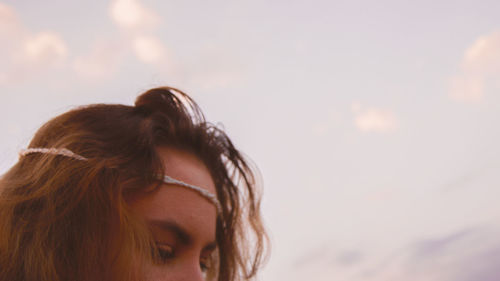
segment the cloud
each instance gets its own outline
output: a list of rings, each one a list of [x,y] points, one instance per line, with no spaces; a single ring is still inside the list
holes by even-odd
[[[377,281],[396,280],[415,281],[419,280],[442,281],[466,281],[485,280],[492,281],[500,275],[500,242],[498,229],[484,227],[457,231],[446,236],[429,239],[423,239],[404,248],[383,263],[374,265],[374,269],[369,271],[369,279]]]
[[[117,25],[126,29],[135,29],[147,27],[154,26],[159,22],[159,18],[155,13],[144,6],[140,1],[136,0],[116,0],[112,1],[109,9],[111,18]]]
[[[238,64],[238,58],[231,57],[231,51],[219,46],[198,46],[202,51],[198,54],[194,53],[190,56],[183,59],[177,56],[173,49],[166,45],[157,31],[161,26],[161,19],[154,10],[147,7],[139,0],[112,0],[109,7],[109,15],[111,19],[121,30],[125,31],[124,44],[128,46],[139,61],[150,66],[160,74],[188,87],[200,88],[204,90],[211,90],[229,87],[245,80],[241,70],[244,66]]]
[[[5,4],[0,3],[0,35],[4,34],[11,35],[15,34],[19,29],[21,25],[17,16],[17,15],[13,9]]]
[[[485,85],[484,79],[479,75],[462,74],[451,78],[450,83],[450,92],[449,94],[450,98],[456,101],[467,103],[475,103],[479,102],[483,99],[484,95],[484,91]]]
[[[9,23],[16,19],[17,17],[13,9],[5,4],[1,3],[0,4],[0,26],[3,26],[4,23]]]
[[[465,52],[462,64],[462,68],[469,71],[488,72],[495,72],[500,70],[500,31],[492,33],[488,35],[479,37]]]
[[[24,44],[24,56],[29,62],[40,63],[50,65],[50,64],[59,63],[67,57],[68,51],[66,44],[59,34],[53,32],[41,32],[27,38]]]
[[[432,239],[426,239],[419,241],[412,246],[412,260],[418,261],[419,260],[425,260],[430,258],[434,256],[438,256],[448,250],[456,243],[470,234],[471,230],[463,230],[458,232],[450,234],[445,236]]]
[[[0,42],[2,42],[0,45],[0,61],[2,62],[0,65],[0,85],[7,84],[10,79],[9,77],[13,75],[13,63],[14,51],[19,49],[22,44],[22,38],[20,38],[20,33],[21,25],[19,21],[18,17],[14,10],[9,6],[5,4],[0,3]]]
[[[431,281],[496,281],[500,275],[500,229],[495,226],[471,228],[461,230],[440,236],[421,239],[402,247],[386,256],[357,250],[343,251],[330,250],[327,244],[303,253],[300,259],[292,263],[284,279],[295,281],[307,279],[322,281],[332,280],[371,281],[418,281],[422,280]]]
[[[360,131],[365,132],[375,132],[380,133],[389,132],[395,130],[397,126],[397,122],[395,117],[393,113],[389,111],[376,108],[364,108],[358,103],[352,103],[351,109],[355,116],[354,122],[356,126]]]
[[[460,267],[454,275],[451,281],[475,281],[479,280],[484,281],[497,281],[500,275],[500,247],[496,247],[479,255],[469,259]],[[484,262],[477,262],[482,261]]]
[[[34,32],[28,29],[20,20],[15,10],[11,7],[0,3],[0,42],[0,60],[2,63],[0,66],[0,84],[5,85],[36,77],[41,77],[41,74],[49,73],[56,68],[64,67],[69,51],[65,40],[56,32],[49,30]]]
[[[294,281],[303,280],[325,281],[330,280],[359,280],[355,278],[364,266],[364,262],[365,258],[364,253],[358,250],[349,250],[333,249],[327,244],[323,244],[302,253],[299,258],[291,263],[290,268],[285,274],[289,274],[282,279]]]
[[[77,75],[83,78],[93,80],[97,80],[110,77],[117,69],[120,63],[125,50],[124,46],[120,42],[100,41],[93,45],[91,51],[87,54],[80,55],[74,58],[72,65],[73,70],[75,71]]]
[[[343,266],[351,266],[359,263],[362,261],[363,257],[362,253],[359,251],[345,251],[340,253],[336,259],[338,264],[342,265]]]
[[[161,18],[153,11],[144,6],[139,0],[113,0],[110,5],[109,10],[109,14],[114,23],[128,33],[127,44],[132,48],[135,55],[140,61],[146,64],[166,66],[165,60],[167,57],[167,49],[158,36],[151,35],[151,29],[157,28]]]
[[[135,53],[139,60],[145,63],[150,64],[154,64],[161,63],[165,59],[166,55],[166,49],[160,40],[154,37],[150,36],[140,36],[135,38],[133,42],[133,46]]]
[[[500,74],[500,30],[480,37],[469,47],[465,50],[460,67],[459,72],[450,79],[449,92],[449,97],[453,100],[466,103],[476,103],[484,100],[485,94],[492,85],[491,80],[496,79],[497,81]]]

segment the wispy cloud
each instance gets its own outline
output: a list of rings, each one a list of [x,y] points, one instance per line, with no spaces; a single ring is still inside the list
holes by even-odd
[[[164,62],[166,55],[166,48],[161,42],[158,38],[151,36],[139,36],[134,39],[133,44],[134,51],[139,60],[144,63],[151,64],[156,64]]]
[[[2,43],[0,47],[0,59],[3,63],[0,66],[0,84],[6,84],[28,78],[56,67],[63,67],[69,54],[69,50],[65,41],[59,33],[50,30],[34,31],[29,30],[20,20],[15,10],[11,7],[5,4],[0,4],[0,39]]]
[[[360,281],[364,280],[377,281],[418,281],[422,280],[437,281],[496,281],[500,273],[500,242],[498,229],[487,227],[481,227],[462,230],[439,237],[418,240],[403,247],[384,258],[379,255],[369,255],[360,251],[335,251],[325,245],[304,254],[294,264],[288,280],[300,280],[308,276],[313,280],[347,280]]]
[[[474,103],[478,102],[482,100],[484,96],[484,79],[481,75],[473,74],[462,74],[451,78],[450,83],[450,90],[449,95],[451,99],[459,102],[470,103]]]
[[[465,52],[462,59],[459,72],[450,79],[450,84],[449,97],[455,101],[469,103],[476,103],[482,101],[489,86],[491,86],[490,80],[493,78],[497,79],[500,74],[500,30],[478,38]]]
[[[74,71],[78,77],[88,80],[96,80],[111,77],[116,70],[124,54],[128,51],[132,51],[141,62],[149,64],[156,63],[160,64],[165,61],[166,49],[157,36],[143,36],[142,33],[158,26],[159,18],[153,11],[147,8],[139,0],[116,0],[111,2],[109,12],[114,24],[127,31],[127,36],[119,41],[112,39],[99,40],[90,46],[88,53],[73,54],[62,36],[53,30],[47,30],[35,31],[25,25],[19,18],[16,12],[12,7],[0,3],[0,40],[7,43],[0,45],[0,58],[3,62],[0,66],[0,84],[14,83],[42,73],[48,73],[55,68],[67,68]]]
[[[60,63],[67,57],[68,53],[68,49],[65,42],[60,35],[54,32],[40,32],[27,38],[24,44],[24,52],[23,56],[29,61],[39,64],[40,63],[47,65],[58,63]]]
[[[411,281],[415,280],[458,281],[487,280],[498,280],[493,278],[500,276],[500,246],[499,231],[496,229],[484,227],[462,230],[440,237],[420,240],[403,249],[390,258],[382,265],[377,265],[375,269],[371,271],[370,280],[406,280]],[[475,279],[480,275],[484,278]]]
[[[159,16],[154,12],[143,5],[140,1],[136,0],[112,0],[109,10],[112,20],[119,26],[131,30],[148,27],[151,27],[157,25],[159,21]]]
[[[359,263],[364,259],[363,255],[360,251],[350,250],[348,251],[344,251],[338,254],[336,258],[337,264],[347,267],[347,266],[351,266],[355,265]]]
[[[487,72],[497,71],[500,70],[500,31],[496,31],[488,35],[482,36],[477,39],[465,52],[462,64],[462,68],[470,71]]]
[[[471,230],[463,230],[441,237],[430,239],[424,239],[415,243],[411,248],[412,257],[411,258],[412,261],[420,262],[428,260],[429,258],[438,256],[443,254],[447,251],[451,250],[454,245],[462,239],[467,238],[467,235],[471,235]]]
[[[101,40],[94,43],[88,53],[76,56],[72,63],[72,68],[79,77],[89,80],[94,81],[111,77],[116,71],[121,62],[122,57],[127,49],[119,42],[114,42],[107,40]]]
[[[167,48],[160,38],[154,34],[154,30],[158,28],[160,23],[160,18],[153,10],[148,8],[140,0],[114,0],[110,2],[109,10],[109,14],[114,23],[128,34],[128,44],[130,45],[137,59],[142,63],[164,67],[168,69],[166,65],[170,62],[167,59]]]
[[[354,122],[358,130],[365,132],[372,132],[383,133],[392,131],[397,128],[397,121],[395,115],[391,111],[378,108],[370,107],[366,108],[356,102],[351,105],[351,109],[354,114]]]
[[[364,268],[364,262],[365,256],[360,250],[346,250],[334,249],[327,244],[323,244],[304,253],[292,263],[291,270],[287,273],[291,274],[282,279],[295,281],[304,280],[326,281],[331,280],[357,280],[355,275],[359,275],[359,271]]]
[[[5,4],[1,3],[0,4],[0,35],[5,34],[12,35],[16,34],[21,26],[19,19],[13,8]]]
[[[142,0],[111,0],[109,7],[109,15],[113,22],[126,34],[124,43],[131,49],[133,54],[139,62],[150,66],[163,76],[189,87],[199,88],[205,90],[225,88],[235,84],[243,82],[245,78],[242,70],[245,66],[236,58],[232,52],[223,46],[215,46],[208,44],[199,47],[200,51],[186,58],[176,56],[175,49],[168,46],[159,34],[158,29],[164,34],[166,27],[162,25],[161,17],[151,8],[146,6]]]

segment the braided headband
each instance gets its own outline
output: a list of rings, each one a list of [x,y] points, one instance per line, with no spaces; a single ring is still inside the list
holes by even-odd
[[[218,214],[221,214],[221,206],[215,194],[213,194],[206,190],[200,187],[183,182],[165,175],[163,178],[159,177],[157,178],[165,183],[175,185],[193,190],[216,206]],[[29,154],[36,153],[59,155],[71,158],[82,161],[87,161],[88,159],[69,150],[65,148],[30,148],[26,149],[23,149],[19,152],[20,156],[25,156]]]

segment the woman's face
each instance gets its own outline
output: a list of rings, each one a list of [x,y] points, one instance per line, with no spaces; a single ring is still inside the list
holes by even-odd
[[[150,226],[157,245],[160,259],[156,264],[149,264],[143,269],[146,275],[145,279],[149,281],[161,281],[173,280],[178,281],[187,280],[191,281],[204,280],[207,269],[210,265],[212,255],[216,249],[216,218],[217,214],[216,207],[209,201],[198,193],[187,188],[169,184],[164,184],[153,193],[134,199],[131,203],[132,209],[144,217]],[[159,148],[158,150],[164,162],[165,174],[176,179],[205,189],[216,195],[215,186],[207,168],[197,157],[190,153],[180,150],[169,148]]]

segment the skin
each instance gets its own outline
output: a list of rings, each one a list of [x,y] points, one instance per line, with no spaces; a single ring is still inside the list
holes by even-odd
[[[216,219],[217,213],[216,208],[213,204],[196,192],[186,188],[169,184],[164,184],[153,193],[136,199],[131,202],[132,209],[145,218],[149,225],[156,241],[161,259],[158,263],[146,265],[144,269],[146,281],[190,281],[205,280],[207,271],[206,267],[210,267],[210,260],[216,249]],[[206,166],[194,155],[188,152],[171,148],[157,148],[165,166],[165,174],[179,180],[205,189],[214,194],[216,193],[214,182]]]

